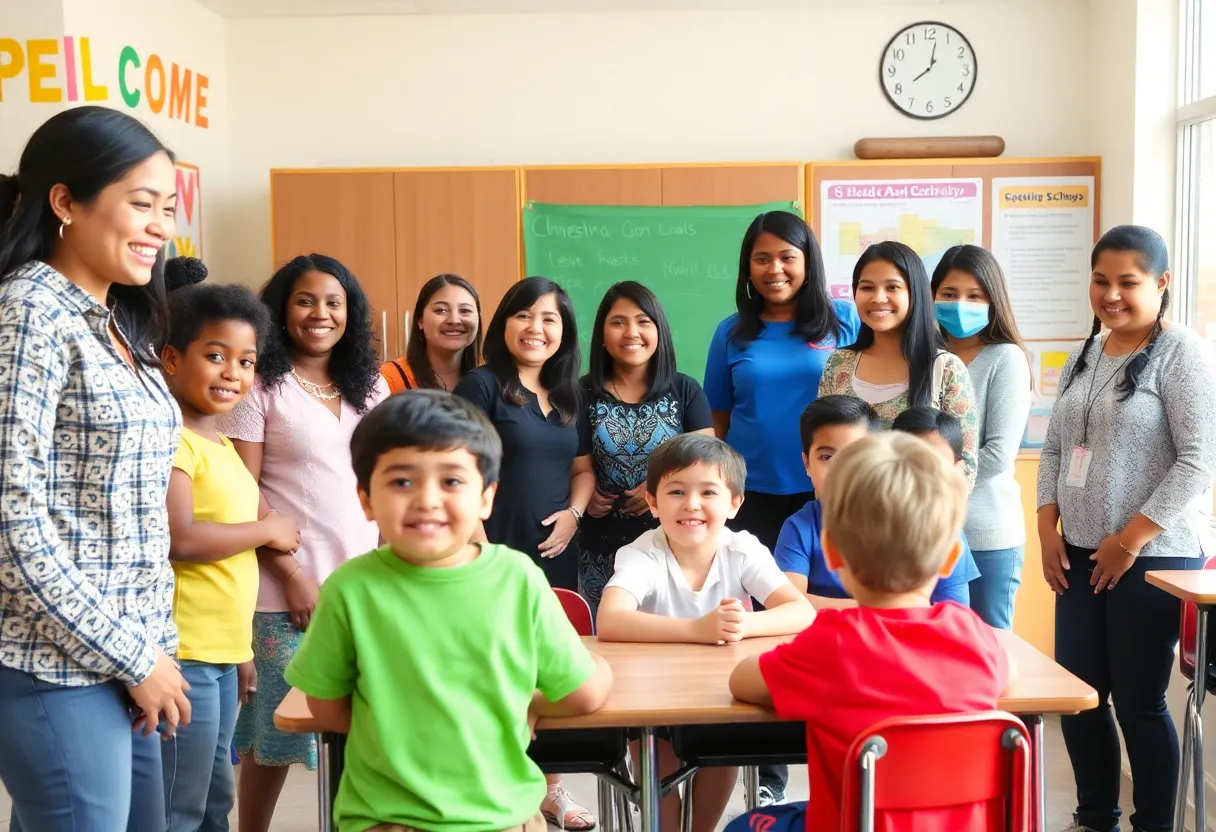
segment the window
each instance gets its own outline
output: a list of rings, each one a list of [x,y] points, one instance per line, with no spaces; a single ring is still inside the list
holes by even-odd
[[[1216,2],[1212,0],[1201,0],[1200,18],[1197,22],[1198,41],[1201,46],[1206,45],[1207,53],[1200,47],[1197,57],[1199,64],[1198,98],[1216,96]]]
[[[1195,131],[1198,162],[1194,167],[1191,187],[1197,192],[1193,201],[1195,209],[1191,221],[1194,237],[1192,275],[1196,289],[1193,322],[1196,331],[1212,343],[1216,343],[1216,119],[1210,119],[1188,129]]]
[[[1178,213],[1175,270],[1180,315],[1210,342],[1216,344],[1216,0],[1180,0],[1181,30],[1180,38],[1181,54],[1179,85],[1180,105],[1178,112],[1179,145],[1178,160]]]

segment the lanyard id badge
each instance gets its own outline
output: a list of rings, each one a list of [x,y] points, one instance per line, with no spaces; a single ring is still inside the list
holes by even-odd
[[[1066,479],[1066,485],[1071,487],[1084,488],[1087,482],[1088,472],[1092,458],[1092,451],[1084,445],[1077,445],[1073,450],[1070,456]]]

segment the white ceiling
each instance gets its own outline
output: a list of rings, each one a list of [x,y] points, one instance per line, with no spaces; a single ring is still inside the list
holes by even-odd
[[[286,16],[293,17],[360,15],[565,13],[626,11],[792,10],[833,6],[921,6],[951,2],[994,2],[994,0],[196,0],[202,5],[225,17],[241,18]]]

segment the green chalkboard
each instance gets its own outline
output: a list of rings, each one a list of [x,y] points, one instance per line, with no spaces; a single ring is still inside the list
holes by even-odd
[[[671,325],[680,371],[701,380],[709,344],[718,322],[734,312],[741,238],[757,214],[778,209],[802,214],[796,203],[779,202],[752,206],[667,207],[582,206],[530,203],[523,209],[523,229],[527,274],[548,277],[563,286],[570,295],[577,315],[584,370],[587,365],[592,325],[605,291],[616,282],[632,279],[649,287],[660,299]]]

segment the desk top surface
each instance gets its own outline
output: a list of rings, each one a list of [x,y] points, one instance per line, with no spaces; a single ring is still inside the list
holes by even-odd
[[[1158,570],[1145,572],[1145,577],[1148,582],[1185,601],[1205,605],[1216,605],[1216,570],[1195,569],[1197,570]]]
[[[670,725],[743,723],[777,721],[771,711],[735,700],[728,690],[728,679],[735,665],[743,658],[761,654],[789,637],[749,639],[732,645],[636,644],[601,642],[594,638],[583,639],[589,648],[605,658],[614,671],[614,686],[604,707],[596,713],[580,717],[541,720],[539,728],[657,727]],[[1013,633],[997,630],[997,637],[1018,662],[1018,677],[1000,701],[1001,709],[1018,714],[1070,714],[1097,706],[1096,691]],[[274,714],[277,728],[290,733],[311,733],[316,731],[303,693],[293,688]]]

